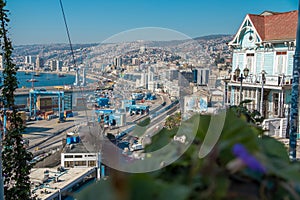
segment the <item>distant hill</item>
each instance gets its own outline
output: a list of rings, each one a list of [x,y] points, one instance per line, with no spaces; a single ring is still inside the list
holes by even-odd
[[[192,39],[197,40],[211,40],[218,39],[224,37],[233,37],[233,35],[227,34],[215,34],[213,35],[202,36],[198,37]]]
[[[42,54],[46,52],[57,51],[66,51],[70,50],[70,45],[66,43],[61,43],[59,44],[41,44],[23,45],[18,45],[14,46],[14,52],[13,50],[14,55],[24,55],[22,56],[29,55],[37,55]],[[88,48],[99,45],[94,43],[95,44],[73,44],[72,46],[74,50],[79,49]]]
[[[77,64],[84,63],[100,66],[104,64],[112,63],[114,57],[122,55],[130,54],[131,51],[138,51],[142,47],[158,49],[163,49],[164,53],[170,52],[183,58],[186,58],[194,60],[199,60],[207,65],[213,64],[211,62],[215,59],[216,53],[222,51],[224,55],[229,55],[230,53],[226,44],[233,38],[233,35],[225,34],[216,34],[214,35],[210,35],[198,37],[192,39],[165,41],[139,41],[115,43],[73,44],[74,56]],[[45,64],[52,59],[64,61],[64,65],[73,65],[73,56],[72,56],[69,44],[43,44],[23,45],[15,46],[13,53],[14,61],[20,65],[25,62],[25,56],[29,55],[34,56],[40,55],[44,60]],[[157,50],[157,53],[161,50]],[[165,54],[161,52],[162,55]]]

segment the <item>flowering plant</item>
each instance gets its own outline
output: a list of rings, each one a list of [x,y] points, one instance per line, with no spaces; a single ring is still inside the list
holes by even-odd
[[[300,163],[290,163],[287,151],[284,145],[275,139],[264,135],[262,129],[255,124],[248,121],[243,115],[237,116],[234,111],[229,110],[226,115],[226,120],[220,137],[217,143],[206,157],[199,159],[198,153],[202,143],[207,133],[208,127],[212,116],[208,115],[197,115],[181,124],[199,122],[199,127],[195,139],[183,156],[175,162],[155,172],[138,174],[127,174],[115,171],[111,172],[111,176],[108,180],[100,182],[88,188],[77,196],[78,199],[95,199],[99,194],[105,199],[197,199],[294,199],[300,199],[299,187],[300,185]],[[167,142],[173,138],[174,133],[170,130],[162,130],[164,134],[158,134],[152,138],[152,144],[144,150],[146,151],[155,147],[156,144],[162,145],[162,140]]]

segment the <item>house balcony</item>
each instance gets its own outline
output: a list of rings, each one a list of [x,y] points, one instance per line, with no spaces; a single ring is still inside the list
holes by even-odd
[[[270,75],[266,75],[264,84],[264,88],[267,89],[282,90],[282,89],[286,90],[287,89],[291,89],[292,83],[292,76],[286,76],[283,78],[282,76]],[[261,76],[255,76],[251,75],[246,78],[243,79],[242,84],[243,87],[257,88],[261,88],[262,87],[262,83]],[[233,86],[240,87],[241,83],[238,79],[234,80],[233,77],[228,83],[229,86]],[[220,80],[229,80],[224,78],[227,78],[225,77],[221,77]]]

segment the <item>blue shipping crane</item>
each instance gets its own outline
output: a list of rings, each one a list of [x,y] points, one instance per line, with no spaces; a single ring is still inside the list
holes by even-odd
[[[64,91],[50,91],[32,90],[32,88],[29,92],[30,107],[29,110],[31,111],[33,108],[33,116],[37,117],[36,116],[36,109],[37,95],[57,95],[58,97],[58,105],[59,117],[59,121],[63,121],[64,117]],[[30,118],[32,116],[32,112],[30,112]],[[33,106],[32,103],[32,97],[33,99]]]

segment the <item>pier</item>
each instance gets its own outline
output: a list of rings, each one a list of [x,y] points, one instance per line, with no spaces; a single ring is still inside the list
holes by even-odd
[[[65,92],[71,91],[75,92],[79,92],[83,91],[88,92],[92,92],[97,88],[95,87],[87,87],[89,86],[81,87],[74,87],[72,88],[68,86],[47,86],[43,87],[35,87],[34,89],[38,90],[42,88],[46,90],[53,91],[57,90],[61,90]],[[17,88],[15,95],[28,95],[30,90],[33,88]]]
[[[82,95],[88,93],[92,93],[95,89],[96,88],[92,86],[78,87],[72,87],[72,88],[68,86],[49,86],[47,87],[38,87],[34,88],[35,90],[40,91],[62,91],[64,92],[66,96],[68,96],[72,95],[74,99],[73,99],[75,103],[75,97],[82,97]],[[18,88],[15,93],[15,98],[16,102],[15,102],[17,106],[24,107],[28,106],[29,92],[32,88]]]

